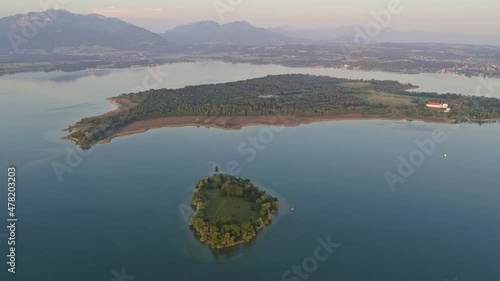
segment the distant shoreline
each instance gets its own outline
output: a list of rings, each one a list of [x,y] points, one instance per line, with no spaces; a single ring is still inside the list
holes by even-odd
[[[48,72],[46,73],[61,71],[65,73],[70,73],[91,70],[103,70],[126,69],[132,69],[136,67],[144,67],[144,68],[157,66],[168,65],[179,63],[194,63],[217,62],[232,64],[266,65],[276,65],[289,68],[307,68],[330,69],[341,69],[355,71],[380,72],[396,74],[418,75],[419,74],[446,74],[469,77],[486,77],[499,79],[500,75],[485,73],[477,73],[470,75],[464,73],[448,71],[444,73],[442,70],[426,71],[415,70],[411,71],[406,71],[399,69],[395,69],[387,70],[373,67],[361,66],[358,68],[346,68],[340,65],[312,64],[298,64],[296,65],[278,61],[270,62],[240,61],[235,61],[222,58],[208,58],[202,57],[200,58],[187,58],[176,61],[160,62],[149,64],[133,64],[137,62],[127,62],[110,66],[107,64],[99,65],[92,67],[76,67],[73,69],[65,69],[65,66],[69,66],[73,67],[75,63],[69,62],[66,64],[56,66],[36,67],[29,67],[9,69],[0,69],[0,77],[21,73],[40,72]],[[17,63],[6,62],[5,65],[10,64],[19,64]],[[51,63],[50,61],[41,63]]]

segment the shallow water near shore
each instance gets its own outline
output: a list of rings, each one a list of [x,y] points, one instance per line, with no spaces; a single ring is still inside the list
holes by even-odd
[[[143,68],[102,71],[93,70],[70,73],[26,73],[0,77],[1,92],[0,99],[0,156],[4,172],[0,173],[0,180],[5,183],[6,167],[15,164],[18,169],[18,258],[15,278],[1,269],[0,280],[112,280],[114,270],[144,280],[283,280],[283,274],[313,255],[321,239],[342,244],[311,272],[302,271],[311,280],[454,280],[490,281],[500,279],[500,203],[500,149],[500,124],[465,124],[458,126],[418,122],[373,120],[324,122],[285,128],[274,133],[272,140],[249,161],[250,155],[237,152],[239,145],[251,149],[248,138],[257,137],[266,126],[250,126],[235,131],[195,127],[154,129],[142,134],[122,137],[83,153],[72,142],[60,139],[65,133],[60,131],[83,117],[101,114],[116,108],[105,100],[141,85],[148,72]],[[263,229],[252,243],[223,251],[213,251],[198,241],[186,223],[193,186],[199,178],[208,176],[215,164],[228,171],[229,163],[237,163],[239,174],[280,199],[282,209],[271,225]],[[156,85],[175,88],[191,84],[223,82],[281,73],[312,73],[351,78],[399,79],[403,82],[411,82],[428,91],[473,93],[479,80],[456,76],[416,75],[320,69],[308,69],[217,63],[168,64],[160,69],[171,74]],[[392,192],[384,176],[387,171],[398,174],[399,156],[408,159],[411,153],[419,149],[414,141],[429,139],[436,128],[444,132],[447,141],[436,144],[434,151]],[[54,169],[59,163],[71,171],[58,176]],[[7,254],[7,244],[1,240],[0,251]],[[304,278],[292,273],[289,277]],[[0,214],[5,218],[5,207]]]

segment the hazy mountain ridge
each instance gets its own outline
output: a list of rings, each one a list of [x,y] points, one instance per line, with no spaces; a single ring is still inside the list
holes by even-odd
[[[184,45],[191,44],[222,44],[245,45],[272,45],[296,43],[304,42],[306,40],[294,38],[279,34],[264,28],[258,28],[245,21],[239,21],[223,24],[212,21],[202,21],[178,26],[164,33],[163,37],[175,43]]]
[[[116,18],[109,18],[95,14],[86,15],[74,14],[64,10],[50,10],[43,12],[34,12],[22,15],[21,14],[7,17],[0,19],[0,36],[4,39],[0,45],[0,53],[10,53],[14,51],[12,41],[17,42],[18,49],[25,52],[33,52],[40,51],[49,52],[58,48],[77,47],[81,46],[107,48],[119,50],[152,50],[163,47],[169,43],[159,35]]]
[[[457,43],[455,35],[426,32],[420,34],[386,30],[375,36],[359,35],[361,28],[343,27],[331,29],[276,28],[272,29],[258,28],[245,21],[222,24],[211,21],[204,21],[178,26],[160,35],[116,18],[109,18],[98,14],[81,15],[62,10],[49,10],[41,13],[31,13],[0,18],[0,64],[0,74],[34,71],[52,71],[56,70],[73,71],[90,68],[124,67],[205,60],[223,61],[236,63],[275,64],[294,67],[328,67],[411,73],[433,72],[438,73],[451,73],[471,76],[476,75],[500,77],[499,44],[485,44],[474,36],[465,41],[471,44]],[[493,42],[500,39],[491,37]]]
[[[262,28],[257,27],[245,21],[239,21],[222,24],[212,21],[202,21],[178,26],[160,35],[116,18],[110,18],[96,14],[83,15],[75,14],[65,10],[50,10],[43,12],[34,12],[5,17],[0,19],[0,48],[0,54],[24,53],[41,54],[51,54],[55,53],[73,55],[92,53],[97,54],[109,51],[146,51],[161,52],[173,46],[171,42],[181,45],[174,49],[182,51],[182,45],[193,45],[220,44],[238,46],[280,45],[304,43],[311,44],[329,44],[348,43],[375,44],[387,42],[396,43],[425,43],[432,42],[446,44],[500,45],[500,38],[490,37],[479,35],[468,35],[448,33],[418,32],[404,32],[388,29],[381,32],[378,36],[355,40],[360,29],[355,27],[322,28],[314,29],[288,27]]]
[[[305,39],[323,43],[353,43],[356,39],[358,44],[385,43],[385,42],[398,43],[430,43],[453,44],[491,45],[500,46],[500,38],[476,34],[446,33],[415,31],[401,31],[389,28],[380,32],[377,36],[368,37],[369,41],[363,40],[363,35],[358,36],[360,32],[366,33],[363,27],[359,26],[345,26],[333,28],[325,28],[311,29],[285,26],[279,27],[268,28],[272,32],[286,36]]]

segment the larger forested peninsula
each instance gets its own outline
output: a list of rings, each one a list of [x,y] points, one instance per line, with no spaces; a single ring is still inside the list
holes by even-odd
[[[246,125],[264,124],[269,125],[286,125],[290,126],[327,120],[350,119],[415,119],[433,122],[453,123],[462,121],[475,122],[500,120],[500,100],[495,98],[447,94],[408,92],[416,87],[410,84],[402,84],[396,81],[356,80],[298,74],[275,75],[235,82],[184,87],[180,89],[161,89],[120,95],[109,100],[120,107],[116,110],[97,117],[84,118],[66,129],[72,133],[65,138],[73,140],[84,150],[98,143],[105,143],[118,136],[143,132],[151,128],[174,126],[204,126],[236,129]],[[425,107],[428,102],[447,103],[451,111],[447,111]]]

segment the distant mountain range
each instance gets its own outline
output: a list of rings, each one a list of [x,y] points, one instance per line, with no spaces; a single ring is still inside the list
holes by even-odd
[[[184,45],[189,44],[221,44],[244,45],[272,45],[296,43],[304,42],[305,40],[286,36],[264,28],[258,28],[245,21],[241,21],[224,24],[220,24],[213,21],[202,21],[194,23],[178,26],[164,33],[163,37],[175,43]]]
[[[110,51],[149,51],[159,53],[173,49],[181,53],[184,45],[195,45],[220,44],[237,46],[299,44],[323,44],[352,43],[357,35],[357,29],[353,27],[347,27],[316,29],[306,29],[289,27],[269,28],[258,28],[245,21],[241,21],[222,24],[211,21],[204,21],[178,26],[160,35],[116,18],[110,18],[95,14],[86,15],[74,14],[65,10],[50,10],[43,12],[34,12],[22,15],[17,15],[0,18],[0,54],[49,54],[78,55],[79,49],[81,54],[101,54]],[[452,44],[500,45],[500,38],[475,35],[423,32],[403,32],[392,30],[386,30],[377,36],[369,39],[370,43],[381,43],[385,42],[398,43],[425,43],[430,42]]]
[[[431,32],[411,31],[405,32],[392,29],[388,29],[380,32],[377,36],[369,37],[370,43],[431,43],[454,44],[489,45],[500,45],[500,38],[497,36],[475,35],[455,33],[445,33]],[[345,27],[311,29],[288,27],[283,27],[269,28],[269,30],[275,33],[290,37],[309,40],[320,43],[353,43],[359,31],[363,32],[362,27],[350,26],[344,26]],[[360,43],[365,44],[362,38]]]
[[[170,44],[163,38],[157,34],[115,18],[109,18],[96,14],[84,15],[74,14],[64,10],[49,10],[44,12],[36,12],[20,15],[11,16],[0,19],[0,42],[0,53],[25,52],[49,52],[59,48],[81,47],[81,46],[113,49],[118,50],[154,50]]]

